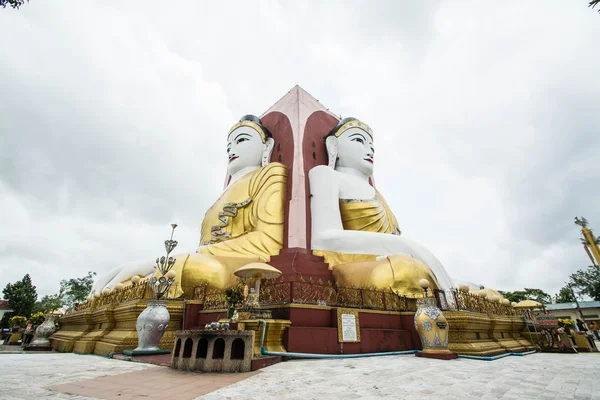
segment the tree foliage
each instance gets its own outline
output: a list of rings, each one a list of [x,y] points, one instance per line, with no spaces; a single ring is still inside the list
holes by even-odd
[[[13,9],[17,9],[26,2],[24,1],[26,0],[0,0],[0,7],[5,8],[6,8],[7,5],[12,7]],[[28,3],[29,0],[27,0]]]
[[[502,295],[503,296],[511,302],[517,302],[517,303],[526,299],[526,295],[524,291],[515,291],[511,292],[509,291],[503,292],[505,291],[499,291]]]
[[[59,292],[58,294],[52,295],[44,295],[40,301],[36,302],[34,308],[34,312],[40,312],[45,314],[58,309],[62,308],[64,305],[63,292]]]
[[[600,270],[594,266],[588,266],[587,270],[579,270],[570,276],[570,282],[575,292],[580,296],[588,296],[597,301],[600,301]]]
[[[588,4],[588,6],[592,8],[593,9],[596,5],[600,4],[600,0],[591,0]],[[600,10],[597,11],[600,13]]]
[[[36,287],[32,285],[30,274],[26,274],[21,281],[18,281],[13,284],[10,283],[6,285],[2,292],[5,299],[8,300],[10,306],[13,311],[13,315],[17,315],[26,317],[30,316],[37,299]]]
[[[69,308],[78,302],[83,302],[92,289],[95,274],[95,272],[88,271],[87,275],[81,278],[77,278],[66,280],[62,280],[60,283],[60,293],[63,293],[62,297],[65,306]]]
[[[540,289],[530,288],[524,288],[524,290],[510,291],[505,292],[501,291],[500,292],[505,298],[512,302],[518,302],[529,299],[537,301],[541,303],[547,304],[552,302],[552,297],[547,293]]]
[[[555,294],[554,298],[554,302],[557,303],[566,303],[575,302],[576,299],[571,290],[568,286],[564,286],[566,287],[561,288],[557,294]]]

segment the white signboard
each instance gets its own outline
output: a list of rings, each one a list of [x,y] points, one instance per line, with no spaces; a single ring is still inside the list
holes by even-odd
[[[356,318],[354,314],[341,314],[342,330],[342,341],[358,341],[357,335],[356,322]]]

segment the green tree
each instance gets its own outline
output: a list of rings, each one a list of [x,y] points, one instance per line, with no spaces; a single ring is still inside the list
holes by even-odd
[[[576,299],[571,290],[568,286],[564,286],[566,287],[561,288],[557,294],[555,294],[554,299],[554,303],[566,303],[575,302]]]
[[[64,305],[70,308],[77,302],[83,302],[92,289],[95,274],[95,272],[88,271],[87,275],[81,278],[77,278],[66,280],[62,280],[60,283],[60,292]]]
[[[18,315],[28,317],[30,316],[37,299],[36,287],[32,285],[30,274],[26,274],[21,281],[18,281],[13,284],[10,283],[6,285],[2,292],[5,299],[7,299],[14,315]]]
[[[588,4],[588,6],[592,8],[593,9],[596,5],[600,4],[600,0],[591,0]],[[600,13],[600,9],[598,12]]]
[[[25,0],[0,0],[0,7],[5,8],[6,8],[7,5],[11,6],[13,9],[17,9],[26,2],[25,1]]]
[[[547,304],[552,302],[552,297],[541,289],[528,288],[524,288],[524,290],[511,291],[499,291],[505,298],[512,302],[519,302],[528,299],[534,300],[543,303]]]
[[[570,276],[570,282],[575,292],[580,296],[588,296],[596,301],[600,301],[600,270],[594,266],[588,266],[587,270],[579,270]]]
[[[35,303],[34,307],[33,312],[41,312],[45,314],[52,311],[56,310],[64,306],[64,300],[63,298],[64,294],[62,291],[57,294],[53,295],[44,295],[41,300]]]
[[[524,288],[525,292],[528,299],[534,300],[539,302],[541,303],[548,304],[552,303],[552,296],[540,289],[528,288]]]
[[[505,291],[499,291],[499,293],[511,302],[517,302],[517,303],[526,299],[527,297],[525,292],[523,291],[515,291],[511,292],[509,291],[503,292]]]

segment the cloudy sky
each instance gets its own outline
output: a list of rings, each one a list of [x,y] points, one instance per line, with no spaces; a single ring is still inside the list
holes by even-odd
[[[226,131],[243,113],[261,114],[297,83],[337,114],[360,117],[375,130],[377,184],[396,214],[404,234],[428,246],[454,276],[506,291],[535,286],[555,294],[571,273],[590,264],[579,242],[574,216],[583,214],[600,233],[600,112],[600,51],[600,14],[587,7],[587,1],[306,1],[178,2],[168,5],[163,1],[31,1],[17,10],[0,10],[0,288],[30,273],[40,295],[57,292],[60,279],[84,276],[88,270],[102,273],[121,263],[153,258],[162,253],[170,222],[178,222],[179,251],[195,251],[203,215],[220,193],[226,166]]]

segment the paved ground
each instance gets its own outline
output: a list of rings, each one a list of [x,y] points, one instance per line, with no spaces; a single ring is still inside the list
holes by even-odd
[[[34,399],[146,398],[161,391],[159,398],[203,398],[208,400],[223,399],[348,399],[390,398],[399,399],[427,399],[431,398],[460,399],[600,399],[600,354],[536,354],[524,357],[508,357],[491,362],[463,359],[448,361],[440,361],[407,356],[395,356],[356,359],[291,361],[266,368],[260,373],[232,384],[237,379],[244,379],[245,375],[238,374],[220,375],[183,373],[163,367],[108,359],[96,356],[51,353],[47,354],[0,354],[0,399]],[[65,387],[80,388],[85,396],[64,393]]]
[[[247,398],[314,399],[363,399],[380,398],[405,399],[600,399],[600,353],[560,354],[539,353],[523,357],[508,357],[492,361],[484,361],[461,359],[450,361],[431,360],[412,356],[392,356],[356,359],[296,361],[278,364],[263,370],[261,374],[204,396],[207,400]]]
[[[34,354],[23,353],[25,354],[0,354],[0,399],[80,399],[86,398],[57,393],[43,389],[47,386],[62,383],[76,382],[101,376],[116,375],[151,368],[162,368],[147,364],[133,363],[109,359],[97,356],[56,353]]]

